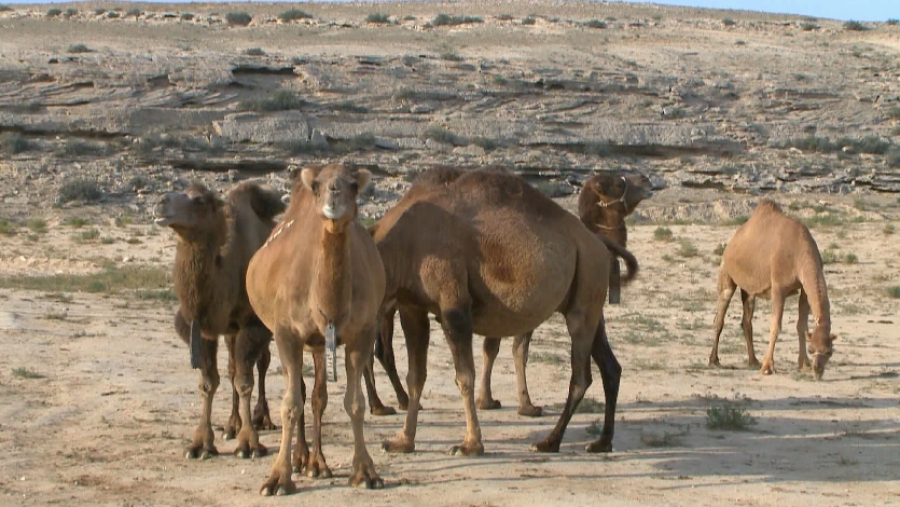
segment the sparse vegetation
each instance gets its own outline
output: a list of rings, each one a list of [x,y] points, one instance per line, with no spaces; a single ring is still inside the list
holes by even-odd
[[[292,21],[304,19],[311,19],[313,16],[306,12],[298,9],[291,9],[284,12],[279,15],[279,19],[284,23],[288,23]]]
[[[58,8],[50,8],[46,13],[46,17],[51,18],[60,16],[62,14],[62,10]]]
[[[734,26],[738,23],[731,18],[727,17],[722,19],[722,22],[724,26]]]
[[[891,298],[896,299],[900,299],[900,286],[892,286],[887,288],[887,295]]]
[[[810,152],[829,153],[843,151],[854,153],[885,154],[893,147],[891,142],[876,135],[867,136],[860,139],[843,138],[833,141],[830,138],[811,135],[806,137],[792,139],[788,141],[785,147],[791,147]]]
[[[510,21],[514,19],[514,15],[507,13],[503,13],[505,14],[500,14],[497,18],[498,20],[503,21]]]
[[[245,50],[244,50],[243,54],[247,56],[265,56],[266,52],[261,48],[257,47],[252,47],[254,48],[249,48]]]
[[[38,379],[45,378],[45,376],[29,368],[21,367],[17,367],[12,370],[12,375],[19,378],[30,379]]]
[[[430,139],[442,143],[454,145],[458,144],[458,136],[452,132],[443,128],[440,125],[432,124],[424,130],[423,137],[426,139]]]
[[[106,9],[101,7],[102,8],[97,8],[94,10],[94,14],[98,16],[102,15],[106,13]]]
[[[11,132],[6,132],[0,135],[0,151],[8,155],[14,155],[28,151],[31,147],[30,143],[25,138],[19,134]]]
[[[63,203],[79,200],[87,202],[95,202],[100,200],[104,196],[96,179],[80,178],[65,182],[60,188],[58,194],[58,202]]]
[[[0,12],[8,12],[13,10],[13,8],[8,5],[4,4],[0,4]]]
[[[745,431],[749,430],[750,426],[757,424],[756,419],[749,415],[743,407],[737,404],[727,402],[714,405],[707,409],[706,425],[708,429],[714,430],[737,431]]]
[[[521,24],[524,25],[528,26],[535,25],[536,23],[536,18],[530,15],[524,18],[523,17]]]
[[[0,234],[4,235],[9,236],[16,234],[18,227],[11,221],[7,219],[0,219]]]
[[[727,245],[726,243],[721,243],[714,249],[713,253],[718,256],[722,256],[724,253],[725,249]]]
[[[483,18],[475,16],[449,15],[441,13],[439,14],[432,20],[431,24],[436,27],[441,26],[455,26],[467,24],[483,23]]]
[[[896,147],[892,147],[886,155],[886,162],[888,166],[895,168],[900,168],[900,148]]]
[[[850,20],[843,23],[843,28],[848,31],[866,31],[869,29],[866,25],[858,21]]]
[[[670,229],[666,227],[660,226],[655,229],[653,234],[654,240],[659,241],[670,242],[673,238],[673,233]]]
[[[848,264],[857,264],[858,262],[858,256],[853,253],[846,253],[843,257],[843,263]]]
[[[808,22],[802,22],[800,26],[803,31],[810,31],[817,30],[821,27],[820,26],[814,23],[810,22],[806,21]]]
[[[120,17],[120,15],[118,12],[114,11],[109,11],[107,14],[107,18],[112,19],[116,19]]]
[[[74,8],[69,8],[64,12],[64,17],[67,19],[73,17],[78,14],[78,10]]]
[[[895,226],[892,224],[886,224],[883,229],[883,233],[886,235],[891,235],[895,233]]]
[[[195,17],[193,13],[185,12],[180,15],[180,19],[183,21],[192,21]]]
[[[589,413],[603,413],[605,410],[605,403],[601,402],[589,397],[585,396],[580,403],[576,409],[576,413],[582,414]]]
[[[89,47],[82,43],[71,45],[67,48],[67,53],[74,54],[90,53],[92,51]]]
[[[697,256],[699,252],[696,246],[689,239],[685,238],[681,238],[679,241],[679,248],[677,254],[682,257],[688,258]]]
[[[78,217],[73,217],[64,221],[63,224],[64,225],[77,229],[89,224],[89,221]]]
[[[90,242],[98,240],[100,236],[100,231],[96,228],[91,228],[81,232],[78,234],[73,235],[73,239],[77,242],[82,243],[86,242]]]
[[[900,20],[893,18],[886,20],[886,24],[890,26],[897,26],[899,23],[900,25]]]
[[[143,14],[141,10],[137,8],[133,8],[133,9],[128,10],[125,15],[127,17],[132,17],[137,18],[141,16]]]
[[[252,17],[249,13],[245,12],[228,12],[225,17],[226,21],[229,26],[234,26],[245,27],[249,25],[252,21]]]
[[[42,234],[47,233],[47,224],[46,220],[38,218],[31,218],[27,223],[28,228],[35,233]]]
[[[70,139],[65,143],[61,149],[57,150],[56,154],[59,156],[69,157],[90,156],[99,156],[104,154],[107,150],[105,145],[99,143],[84,141],[77,139]]]
[[[271,96],[241,101],[238,106],[239,109],[244,110],[263,112],[268,112],[292,110],[299,109],[310,104],[310,103],[298,96],[295,92],[286,89],[282,89],[273,93]]]
[[[603,21],[596,19],[592,19],[583,23],[584,27],[596,29],[603,29],[607,28],[607,23]]]
[[[390,16],[386,14],[380,13],[370,13],[366,18],[366,22],[372,24],[391,24]]]
[[[536,188],[549,197],[553,198],[562,197],[572,194],[572,189],[568,182],[551,180],[549,181],[541,181],[535,184]]]
[[[157,290],[170,288],[171,283],[168,278],[169,271],[164,267],[131,265],[133,266],[110,266],[97,273],[89,274],[65,274],[30,276],[21,275],[0,277],[0,288],[34,290],[48,292],[77,292],[102,293],[119,292],[127,290]]]

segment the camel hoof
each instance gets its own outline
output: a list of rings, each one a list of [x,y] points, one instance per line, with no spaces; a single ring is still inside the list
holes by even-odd
[[[384,483],[374,470],[374,465],[369,465],[367,466],[363,466],[358,470],[352,474],[348,482],[352,487],[356,487],[364,483],[366,489],[384,489]]]
[[[589,443],[585,448],[586,452],[593,453],[608,453],[613,451],[612,442],[608,441],[599,440],[594,442]]]
[[[295,484],[289,479],[283,481],[279,477],[275,477],[266,481],[260,490],[260,494],[263,496],[284,496],[296,493],[297,489]]]
[[[252,423],[255,429],[259,431],[270,431],[279,429],[271,420],[268,414],[261,417],[253,417]]]
[[[761,368],[760,373],[763,375],[770,375],[776,372],[776,371],[773,365],[768,364],[764,364]]]
[[[210,458],[218,455],[218,451],[215,447],[205,448],[201,446],[186,448],[185,454],[185,458],[187,459],[206,460]]]
[[[542,407],[532,405],[530,406],[520,407],[518,410],[518,414],[523,416],[530,417],[539,417],[543,415]]]
[[[248,443],[247,445],[241,446],[235,449],[234,454],[237,458],[242,459],[255,459],[261,457],[266,456],[268,452],[267,448],[261,444],[255,448],[251,448]]]
[[[454,445],[449,449],[448,454],[456,456],[479,456],[484,454],[484,448],[482,443],[470,444],[464,443],[460,445]]]
[[[226,427],[223,431],[222,436],[223,440],[227,441],[232,440],[236,437],[237,433],[237,431],[233,428],[235,427]]]
[[[305,475],[309,478],[318,478],[327,479],[333,477],[332,472],[322,458],[321,463],[317,461],[313,461],[305,467]]]
[[[708,366],[713,367],[718,367],[720,366],[720,362],[718,357],[710,357],[708,361]]]
[[[476,407],[480,410],[496,410],[502,408],[501,401],[492,399],[484,400],[479,398],[476,402]]]
[[[546,452],[544,453],[555,452],[553,453],[559,452],[559,443],[552,443],[545,440],[540,442],[533,443],[531,446],[531,450],[534,452]]]
[[[398,412],[393,407],[381,406],[382,407],[371,408],[370,413],[375,416],[385,416],[394,415]]]
[[[408,443],[401,440],[397,440],[393,441],[387,441],[383,442],[382,447],[382,451],[389,453],[411,453],[415,451],[415,446],[414,442]]]

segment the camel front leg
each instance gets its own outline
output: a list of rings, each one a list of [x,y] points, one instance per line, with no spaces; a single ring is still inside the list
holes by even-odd
[[[211,424],[211,418],[212,400],[220,382],[220,378],[217,369],[217,355],[218,339],[208,339],[204,337],[201,343],[202,350],[201,354],[200,379],[199,388],[201,400],[201,416],[191,444],[186,448],[185,455],[187,459],[206,459],[219,453],[214,444],[214,435]]]
[[[526,369],[528,358],[528,352],[533,331],[516,336],[514,339],[513,349],[519,406],[518,414],[529,417],[538,417],[542,415],[542,408],[534,405],[531,400],[527,385],[526,374]]]
[[[776,371],[774,361],[774,353],[776,341],[781,329],[785,299],[785,295],[780,291],[773,287],[771,295],[772,303],[772,315],[769,344],[768,349],[763,361],[760,372],[765,375],[774,373]]]
[[[385,406],[379,396],[377,390],[374,373],[374,364],[375,354],[371,355],[367,364],[363,371],[363,375],[371,414],[377,416],[395,415],[396,411],[393,407]]]
[[[592,381],[590,366],[590,356],[596,331],[596,318],[592,323],[582,314],[574,312],[566,315],[567,326],[572,339],[571,350],[571,363],[572,371],[567,399],[557,424],[543,441],[532,444],[532,450],[540,452],[558,452],[566,428]]]
[[[374,463],[366,448],[364,434],[365,401],[361,390],[361,374],[372,353],[375,332],[374,328],[361,333],[355,341],[347,343],[345,367],[348,382],[344,400],[344,407],[350,418],[354,437],[354,452],[352,462],[352,468],[349,483],[352,487],[365,483],[366,489],[379,489],[384,487],[384,483],[375,470]]]
[[[253,368],[262,353],[268,346],[270,334],[267,328],[261,326],[247,326],[240,330],[234,341],[234,357],[236,364],[236,376],[234,380],[234,386],[239,395],[240,415],[241,423],[239,432],[237,436],[237,445],[234,452],[235,456],[243,459],[260,457],[267,454],[267,448],[259,442],[258,433],[252,421],[251,410],[251,399],[254,385]]]
[[[401,410],[408,410],[409,396],[405,390],[400,380],[397,370],[393,346],[394,317],[396,313],[396,309],[392,309],[385,313],[381,320],[380,335],[376,342],[375,351],[375,355],[385,370],[391,383],[398,401],[398,405]]]
[[[747,291],[741,290],[741,294],[743,306],[742,325],[742,329],[744,333],[748,352],[748,365],[752,367],[758,367],[761,365],[755,355],[753,340],[753,334],[752,321],[755,309],[755,297],[751,296]]]
[[[239,411],[239,395],[238,390],[235,384],[235,379],[237,375],[237,368],[235,358],[235,343],[236,335],[226,335],[224,339],[228,353],[228,365],[227,367],[229,382],[232,388],[232,411],[227,423],[223,429],[223,440],[227,441],[234,439],[241,428],[241,421]]]
[[[312,403],[314,440],[312,452],[306,465],[304,471],[307,477],[314,478],[318,477],[325,478],[332,478],[332,472],[326,462],[322,449],[322,418],[327,405],[327,388],[325,351],[313,351],[315,379]]]
[[[304,473],[310,458],[309,444],[306,438],[304,409],[301,409],[299,415],[297,426],[297,441],[292,460],[293,466],[293,471],[300,474]],[[301,373],[299,381],[301,393],[304,400],[306,399],[307,395],[305,383]]]
[[[271,420],[269,407],[267,401],[265,385],[266,374],[271,361],[271,354],[267,343],[263,349],[257,362],[258,378],[258,400],[253,412],[253,417],[252,421],[254,426],[257,430],[277,430],[278,428]]]
[[[811,369],[811,364],[807,352],[807,343],[808,319],[810,312],[810,307],[807,296],[805,291],[801,290],[799,297],[799,305],[797,329],[799,341],[798,369],[802,371],[807,371]]]
[[[281,409],[282,425],[282,437],[278,456],[273,464],[269,476],[260,489],[260,494],[264,496],[292,494],[298,490],[291,478],[291,442],[293,430],[299,423],[305,402],[305,395],[302,383],[303,347],[302,343],[291,336],[280,337],[276,333],[276,342],[278,346],[286,383],[286,387]]]
[[[486,337],[483,343],[483,368],[480,391],[479,395],[476,401],[477,408],[484,410],[492,410],[501,408],[501,403],[497,400],[493,399],[492,395],[491,384],[492,370],[500,348],[500,338]]]
[[[605,328],[605,318],[601,317],[592,348],[591,355],[600,370],[605,394],[605,415],[603,429],[599,438],[586,446],[586,452],[612,452],[612,441],[614,433],[615,414],[622,369],[610,346]]]
[[[471,456],[484,454],[484,448],[475,405],[474,386],[475,371],[472,344],[471,314],[468,306],[458,305],[442,312],[441,321],[452,355],[456,372],[456,383],[461,395],[466,416],[466,436],[461,444],[452,446],[449,451],[450,454]]]
[[[708,366],[720,366],[718,354],[718,349],[720,337],[724,326],[725,315],[736,288],[736,284],[725,271],[723,266],[720,270],[718,285],[718,292],[717,311],[714,322],[714,342],[708,361]]]
[[[427,312],[422,308],[414,308],[400,307],[400,318],[408,352],[408,361],[409,367],[407,377],[410,398],[406,418],[403,427],[397,437],[392,441],[384,441],[383,450],[393,453],[412,453],[415,449],[415,440],[417,428],[417,421],[421,397],[427,375],[427,353],[430,340],[430,326]]]

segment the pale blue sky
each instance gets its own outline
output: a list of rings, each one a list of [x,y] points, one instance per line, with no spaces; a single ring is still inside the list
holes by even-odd
[[[900,0],[668,0],[661,2],[653,2],[661,4],[726,9],[750,10],[777,13],[805,15],[820,18],[826,18],[842,20],[883,21],[890,19],[900,19]],[[21,3],[54,3],[49,1],[33,0],[0,0],[0,3],[10,4]],[[318,0],[322,1],[353,1],[351,0]],[[288,3],[303,3],[301,2],[284,2]]]

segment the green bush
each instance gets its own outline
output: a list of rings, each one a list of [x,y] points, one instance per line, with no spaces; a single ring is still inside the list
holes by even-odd
[[[135,8],[132,9],[128,10],[125,15],[127,17],[132,17],[137,18],[141,16],[143,12],[139,9]]]
[[[226,14],[226,22],[231,26],[237,26],[244,27],[249,25],[252,21],[252,17],[249,13],[243,12],[230,12]]]
[[[179,18],[183,21],[189,21],[193,20],[195,16],[194,15],[193,13],[185,12],[187,13],[182,13]]]
[[[31,148],[31,144],[22,136],[16,133],[11,132],[0,134],[0,151],[6,154],[11,155],[22,153],[29,150]]]
[[[78,14],[78,10],[74,8],[69,8],[64,12],[64,17],[68,19]]]
[[[869,28],[865,25],[859,21],[849,20],[843,24],[844,29],[848,31],[867,31]]]
[[[593,19],[583,23],[584,27],[598,29],[603,29],[607,28],[607,23],[603,21],[597,19]]]
[[[377,24],[390,24],[391,22],[389,15],[381,13],[370,13],[366,18],[366,23]]]
[[[722,20],[723,25],[728,26],[734,26],[738,23],[731,18],[727,17]]]
[[[11,11],[14,9],[8,5],[4,4],[0,4],[0,12],[6,12]]]
[[[80,43],[78,44],[70,45],[67,49],[67,53],[75,54],[88,53],[92,52],[92,50],[84,44]]]
[[[305,19],[309,19],[313,17],[313,16],[301,10],[297,9],[291,9],[284,12],[279,15],[279,19],[284,23],[288,23],[295,20]]]
[[[58,8],[51,8],[46,12],[46,16],[51,18],[60,16],[62,14],[62,10]]]
[[[264,50],[258,47],[253,47],[255,48],[249,48],[244,51],[243,54],[249,56],[265,56],[266,54]]]
[[[717,430],[742,431],[748,430],[750,426],[757,424],[756,419],[749,415],[744,408],[728,403],[713,406],[707,409],[707,416],[706,425],[708,429]]]
[[[269,97],[241,101],[238,109],[245,110],[263,112],[268,112],[292,110],[296,110],[310,104],[291,90],[282,89],[277,91]]]
[[[452,16],[442,13],[437,15],[431,23],[434,26],[456,26],[466,24],[483,23],[483,18],[474,16],[466,16],[456,15]]]
[[[670,228],[659,226],[654,232],[654,240],[658,241],[670,242],[673,238],[673,233]]]
[[[89,179],[84,178],[66,181],[60,188],[58,194],[58,200],[62,203],[78,200],[89,202],[95,202],[100,200],[104,196],[96,179]]]

